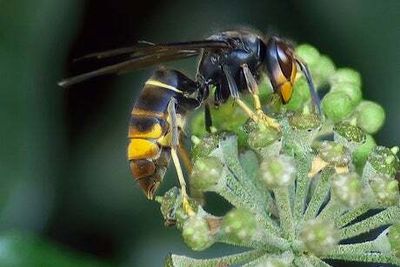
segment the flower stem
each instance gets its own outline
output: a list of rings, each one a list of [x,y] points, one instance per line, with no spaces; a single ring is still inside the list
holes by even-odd
[[[304,216],[304,221],[307,221],[311,219],[316,217],[323,203],[326,199],[328,195],[330,188],[330,178],[333,173],[332,169],[328,168],[323,171],[319,179],[315,188],[316,188],[312,195],[312,197],[309,203],[305,213]]]
[[[362,221],[341,229],[339,233],[340,239],[343,240],[351,238],[385,225],[396,223],[400,220],[400,207],[391,207],[377,214]]]
[[[317,217],[318,219],[325,220],[329,220],[332,218],[336,218],[345,212],[346,208],[340,203],[334,199],[331,198],[330,200]]]
[[[272,234],[279,236],[281,231],[274,221],[267,215],[266,210],[262,208],[263,206],[259,205],[255,205],[255,203],[251,201],[252,197],[248,192],[243,190],[241,185],[238,182],[233,173],[226,169],[223,172],[221,182],[211,190],[219,194],[227,200],[233,205],[238,208],[246,209],[250,211],[255,215],[256,219],[264,225],[267,229]]]
[[[305,155],[301,155],[296,160],[297,173],[296,182],[296,189],[293,212],[294,211],[293,217],[297,221],[299,221],[303,215],[305,209],[307,193],[308,193],[310,183],[310,179],[308,177],[308,171],[311,163],[311,159]]]
[[[306,256],[303,256],[295,258],[294,263],[295,266],[302,267],[312,267],[314,266]]]
[[[278,210],[281,227],[283,231],[284,237],[290,240],[294,240],[295,236],[295,228],[292,211],[290,204],[290,198],[288,190],[288,187],[282,187],[273,190]]]
[[[335,223],[338,228],[341,228],[347,225],[363,214],[367,212],[370,209],[368,205],[363,205],[359,207],[351,210],[347,212],[338,218]]]
[[[359,244],[341,245],[337,246],[337,248],[333,250],[328,254],[322,257],[324,259],[340,260],[351,261],[366,262],[381,263],[385,263],[397,265],[400,265],[400,259],[393,256],[375,252],[368,252],[374,250],[373,240],[372,241]]]
[[[218,258],[210,259],[196,259],[184,256],[176,255],[169,255],[167,259],[166,266],[172,266],[170,267],[181,266],[204,267],[218,266],[222,266],[235,265],[240,264],[251,261],[259,257],[266,252],[262,250],[253,250],[242,253],[232,255]]]
[[[313,266],[324,267],[329,267],[332,266],[326,263],[322,260],[313,255],[308,255],[308,259],[312,264]]]

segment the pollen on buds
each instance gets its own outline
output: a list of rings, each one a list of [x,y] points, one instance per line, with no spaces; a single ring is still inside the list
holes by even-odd
[[[343,204],[348,207],[354,207],[358,206],[361,201],[363,197],[363,188],[360,177],[355,173],[349,173],[347,174],[337,174],[332,177],[332,193],[335,199],[339,200]]]
[[[270,157],[263,160],[260,165],[259,173],[259,177],[262,182],[270,189],[287,186],[292,183],[294,179],[296,174],[296,170],[294,161],[291,157],[284,155],[280,155],[276,157]]]
[[[347,165],[351,161],[351,157],[350,153],[346,147],[344,145],[329,141],[323,141],[320,146],[319,149],[319,156],[325,161],[335,166],[342,166]]]
[[[376,146],[369,155],[368,160],[367,160],[372,166],[375,171],[380,174],[386,175],[390,177],[392,177],[395,175],[399,168],[399,161],[398,157],[394,154],[392,150],[386,147],[380,146]]]
[[[219,159],[215,157],[209,156],[211,157],[205,157],[199,158],[195,161],[192,173],[191,180],[191,186],[196,190],[202,191],[206,191],[217,184],[221,175],[222,170],[223,166]]]
[[[196,251],[200,251],[205,249],[209,247],[214,243],[214,239],[207,222],[203,217],[196,215],[191,217],[184,223],[182,233],[183,238],[185,243],[192,249]]]
[[[361,144],[360,145],[365,143],[366,139],[366,134],[358,127],[346,122],[342,122],[335,125],[334,129],[335,135],[335,139],[345,138],[346,142]]]
[[[399,200],[400,198],[398,181],[389,177],[383,176],[378,176],[380,177],[375,177],[369,181],[370,186],[374,194],[375,198],[379,205],[381,205],[385,207],[393,206],[399,204]]]
[[[307,250],[316,255],[322,255],[326,254],[333,248],[337,245],[338,241],[338,234],[333,222],[315,219],[313,219],[304,223],[303,227],[300,233],[300,239],[304,244]]]
[[[240,209],[233,209],[224,216],[221,228],[223,234],[224,234],[232,241],[237,243],[241,243],[246,240],[251,240],[254,235],[256,231],[256,227],[257,227],[255,218],[253,214],[246,210]]]

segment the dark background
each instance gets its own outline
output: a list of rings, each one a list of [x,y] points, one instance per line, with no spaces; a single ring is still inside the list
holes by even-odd
[[[193,0],[161,1],[103,0],[62,0],[10,1],[0,0],[0,121],[1,125],[0,154],[0,247],[15,241],[17,252],[10,249],[0,255],[0,265],[16,258],[28,257],[31,266],[35,266],[31,257],[44,255],[55,246],[53,253],[68,262],[65,252],[78,260],[74,265],[99,264],[94,258],[122,266],[160,266],[168,252],[190,255],[220,255],[227,251],[223,246],[215,246],[206,253],[192,253],[185,246],[176,230],[164,228],[157,204],[147,201],[130,176],[125,156],[128,119],[135,98],[151,69],[120,76],[104,77],[83,83],[66,90],[57,87],[56,82],[62,78],[92,68],[86,64],[71,64],[73,58],[92,52],[134,44],[139,40],[162,42],[201,39],[215,32],[240,25],[250,26],[267,33],[275,33],[301,43],[306,42],[315,46],[323,53],[329,55],[338,67],[350,66],[362,74],[364,98],[376,101],[385,107],[388,119],[376,138],[378,143],[389,146],[400,144],[399,88],[400,80],[400,1],[394,0],[278,1]],[[193,75],[197,62],[193,59],[172,65]],[[174,178],[166,176],[164,190],[176,182]],[[44,241],[36,250],[38,238]],[[48,266],[61,266],[54,262]],[[32,240],[34,248],[28,247]]]

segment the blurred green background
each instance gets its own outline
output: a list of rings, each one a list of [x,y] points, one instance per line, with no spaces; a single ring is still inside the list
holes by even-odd
[[[134,44],[139,40],[158,42],[178,41],[204,38],[214,32],[241,25],[251,26],[267,33],[277,33],[298,43],[307,42],[316,46],[321,52],[329,55],[339,67],[349,66],[359,70],[363,78],[364,97],[382,104],[387,110],[387,120],[384,127],[376,137],[379,144],[391,146],[400,144],[400,48],[400,2],[396,0],[377,1],[373,0],[267,1],[208,0],[144,1],[139,4],[131,0],[0,0],[0,121],[1,125],[0,156],[0,266],[104,266],[160,266],[168,252],[195,256],[220,255],[226,252],[226,247],[216,246],[204,253],[193,253],[186,248],[176,230],[164,228],[157,204],[147,201],[138,187],[131,178],[125,156],[128,119],[134,100],[151,69],[120,76],[104,77],[83,83],[66,90],[57,87],[56,82],[62,78],[92,68],[81,64],[71,64],[73,58],[92,52]],[[194,59],[172,65],[193,75],[196,64]],[[166,178],[162,191],[176,183],[173,171]]]

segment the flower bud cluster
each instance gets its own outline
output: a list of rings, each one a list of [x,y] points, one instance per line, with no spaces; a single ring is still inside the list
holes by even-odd
[[[297,75],[292,98],[287,105],[280,104],[280,96],[276,94],[263,98],[272,100],[265,109],[280,125],[279,129],[246,117],[238,105],[222,105],[220,109],[211,111],[215,128],[209,133],[204,133],[204,114],[195,114],[192,124],[192,169],[186,182],[190,185],[189,196],[194,197],[196,193],[205,198],[200,202],[185,198],[176,187],[157,198],[161,205],[161,212],[167,225],[176,225],[188,247],[196,251],[204,250],[218,243],[246,247],[245,252],[209,259],[193,259],[185,256],[171,255],[168,262],[171,266],[329,266],[332,260],[353,261],[400,266],[400,224],[393,224],[400,221],[400,196],[398,176],[400,162],[397,156],[398,147],[390,148],[377,145],[372,135],[381,128],[385,118],[385,113],[380,105],[363,99],[360,73],[348,68],[336,68],[331,59],[308,44],[296,47],[296,54],[309,68],[316,86],[329,89],[321,102],[323,114],[319,114],[312,104],[308,84],[303,75]],[[225,199],[231,206],[229,211],[216,217],[208,212],[211,203],[209,191]],[[366,240],[360,240],[364,235],[389,226],[387,237],[384,230],[377,238],[371,237]],[[241,101],[253,100],[244,96]]]

